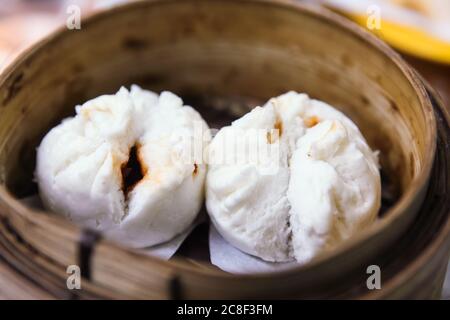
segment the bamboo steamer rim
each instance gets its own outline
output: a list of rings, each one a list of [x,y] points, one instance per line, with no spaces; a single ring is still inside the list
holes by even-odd
[[[180,272],[188,272],[200,275],[208,274],[226,278],[233,277],[258,279],[275,276],[280,277],[288,277],[292,274],[309,270],[339,257],[343,253],[355,249],[359,244],[380,233],[390,224],[398,220],[414,198],[426,187],[433,163],[436,150],[436,125],[432,105],[425,88],[420,79],[402,58],[391,48],[372,34],[354,23],[325,8],[290,0],[227,0],[227,2],[256,4],[270,7],[274,6],[308,15],[339,28],[356,37],[365,45],[377,50],[392,61],[410,83],[417,95],[425,113],[428,130],[425,142],[428,149],[425,155],[421,170],[394,206],[389,209],[384,217],[375,224],[341,244],[335,249],[320,256],[307,264],[286,270],[259,274],[235,275],[211,268],[206,264],[204,269],[196,267],[182,259],[176,258],[169,261],[164,261],[152,256],[145,257],[157,265],[170,266]],[[17,66],[22,64],[44,50],[47,45],[56,42],[70,32],[74,32],[62,26],[45,38],[23,52],[4,71],[0,76],[0,87],[13,75]],[[84,28],[99,21],[127,10],[132,7],[141,7],[155,5],[164,5],[181,1],[179,0],[150,0],[127,3],[108,10],[88,15],[82,22]],[[4,185],[0,185],[0,197],[7,208],[34,222],[41,223],[38,210],[30,209],[24,205],[9,192]],[[64,229],[74,235],[80,232],[80,228],[70,224],[60,217],[47,215],[46,220],[59,224]],[[99,243],[119,252],[129,252],[129,250],[103,239]],[[211,2],[211,0],[186,0],[185,2]],[[219,2],[224,0],[212,0]]]
[[[402,284],[407,282],[414,278],[421,268],[428,263],[439,249],[446,244],[450,249],[450,210],[447,213],[447,218],[444,226],[432,243],[423,250],[420,253],[416,258],[413,263],[408,264],[402,271],[403,272],[397,274],[393,277],[385,284],[383,284],[383,293],[379,290],[373,290],[361,296],[360,299],[368,299],[373,300],[382,298],[392,292]],[[437,105],[440,109],[439,110],[442,114],[444,124],[448,133],[447,138],[450,133],[450,106],[446,106],[439,95],[431,86],[431,85],[416,72],[416,76],[420,78],[429,93],[431,94]],[[450,179],[450,166],[447,169],[447,179]],[[450,201],[450,195],[447,195],[447,201]],[[447,152],[449,148],[447,144]]]

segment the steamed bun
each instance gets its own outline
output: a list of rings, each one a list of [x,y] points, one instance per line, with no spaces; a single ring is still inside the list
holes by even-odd
[[[211,139],[207,125],[198,112],[188,106],[184,106],[182,100],[173,93],[165,92],[158,94],[133,86],[130,91],[122,87],[115,95],[103,95],[76,107],[76,115],[63,121],[46,135],[37,150],[37,163],[35,175],[41,197],[46,208],[82,226],[99,230],[107,237],[127,246],[139,248],[158,244],[169,240],[190,226],[202,205],[206,168],[201,152],[192,152],[195,147],[201,147]]]
[[[310,99],[307,95],[290,92],[270,100],[262,107],[257,107],[227,127],[221,129],[210,144],[206,202],[209,215],[216,228],[225,239],[240,250],[268,261],[284,262],[294,260],[304,264],[322,253],[331,249],[368,226],[375,220],[381,203],[381,184],[376,153],[372,151],[355,124],[341,112],[322,102]]]

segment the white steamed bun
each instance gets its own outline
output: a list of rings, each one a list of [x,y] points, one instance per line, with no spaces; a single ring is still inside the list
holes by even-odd
[[[217,229],[228,242],[245,252],[268,261],[285,261],[296,260],[301,263],[306,263],[321,253],[332,248],[369,225],[375,220],[381,201],[381,185],[376,153],[372,152],[356,125],[341,112],[322,102],[310,99],[307,95],[289,92],[267,102],[265,106],[258,107],[218,132],[209,147],[209,167],[207,177],[207,208],[212,221]]]
[[[202,204],[206,166],[199,151],[192,157],[194,146],[200,146],[211,139],[206,123],[192,107],[184,106],[180,98],[169,92],[163,92],[159,95],[132,85],[130,92],[123,87],[114,95],[103,95],[76,107],[76,116],[67,119],[47,133],[37,151],[37,165],[35,175],[41,198],[47,208],[66,217],[79,225],[99,230],[109,238],[131,247],[145,247],[167,241],[185,230],[194,220]]]

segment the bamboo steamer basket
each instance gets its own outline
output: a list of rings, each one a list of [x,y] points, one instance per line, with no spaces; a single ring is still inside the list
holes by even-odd
[[[244,0],[137,1],[83,20],[81,31],[60,30],[26,52],[9,67],[0,78],[0,255],[19,271],[58,297],[105,298],[290,298],[333,297],[391,298],[415,296],[420,285],[439,286],[449,254],[448,187],[448,113],[428,94],[421,80],[398,55],[381,42],[355,25],[323,9],[292,2]],[[256,104],[289,90],[305,92],[342,110],[356,122],[372,147],[379,150],[383,177],[383,209],[378,220],[372,227],[308,264],[291,270],[258,275],[237,276],[224,273],[207,263],[180,256],[165,262],[115,245],[54,215],[29,209],[19,199],[37,191],[32,181],[35,159],[35,148],[48,130],[72,112],[75,105],[101,94],[114,92],[121,86],[132,82],[154,91],[173,90],[199,110],[212,127],[220,126],[243,114]],[[383,276],[391,280],[382,290],[371,292],[365,286],[365,267],[374,262],[382,266]],[[69,291],[66,287],[66,267],[75,264],[80,265],[84,276],[82,291]],[[423,291],[427,298],[436,293],[434,289]],[[420,248],[408,247],[412,240],[421,244]],[[416,238],[410,231],[415,226],[415,234],[423,235]]]

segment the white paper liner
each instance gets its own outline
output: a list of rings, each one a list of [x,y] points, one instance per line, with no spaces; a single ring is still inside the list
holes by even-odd
[[[137,249],[136,251],[146,255],[157,257],[164,260],[169,260],[176,252],[184,241],[197,225],[204,221],[205,215],[199,214],[190,227],[180,234],[171,240],[164,243],[141,249]],[[44,210],[44,207],[39,196],[38,195],[34,195],[21,199],[22,203],[31,208],[39,210]]]
[[[167,241],[168,242],[137,250],[143,254],[160,258],[164,260],[169,260],[176,252],[185,240],[189,235],[195,228],[197,226],[204,221],[204,216],[200,213],[194,221],[189,228],[188,228],[183,232],[171,240]]]
[[[286,270],[299,265],[299,263],[294,261],[281,263],[268,262],[256,257],[252,256],[241,251],[230,244],[222,237],[211,222],[209,230],[209,246],[211,263],[224,271],[235,274],[250,274],[270,272]]]

